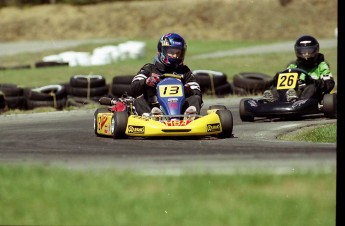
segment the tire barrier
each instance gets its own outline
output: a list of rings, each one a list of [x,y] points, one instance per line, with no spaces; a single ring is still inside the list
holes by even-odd
[[[90,104],[98,104],[98,100],[102,97],[106,96],[111,97],[120,97],[126,94],[131,96],[131,82],[135,75],[122,75],[114,76],[111,84],[107,85],[104,77],[100,75],[75,75],[70,78],[69,83],[57,85],[49,85],[37,88],[29,88],[23,89],[14,84],[0,84],[0,112],[4,112],[8,109],[16,109],[25,110],[40,107],[53,107],[59,110],[70,106],[81,107]],[[271,80],[271,76],[265,74],[254,72],[242,72],[233,76],[233,82],[227,81],[227,74],[218,71],[206,70],[193,70],[194,74],[203,94],[222,96],[231,94],[235,95],[244,96],[256,93],[262,92],[267,88],[267,82]]]
[[[268,88],[269,81],[274,77],[271,76],[266,74],[254,72],[242,72],[233,76],[233,82],[234,86],[241,88],[245,90],[250,94],[257,94],[261,93]]]
[[[217,71],[209,70],[194,70],[193,72],[194,76],[195,74],[196,80],[200,85],[201,91],[204,94],[222,96],[230,94],[233,94],[233,91],[231,83],[227,81],[227,76],[225,73]]]
[[[112,83],[110,86],[110,94],[114,97],[120,97],[125,94],[132,95],[131,88],[131,84],[132,80],[134,77],[134,75],[121,75],[113,77],[112,82]]]
[[[80,98],[84,98],[90,100],[101,97],[102,96],[107,96],[109,91],[109,87],[106,85],[106,81],[104,77],[100,75],[75,75],[70,78],[70,81],[68,85],[66,85],[67,94],[69,98],[77,97]]]
[[[69,63],[68,62],[64,62],[50,61],[39,61],[35,63],[35,67],[38,68],[50,67],[63,66],[69,66]]]
[[[4,94],[0,91],[0,113],[5,111],[7,106],[5,99],[5,98]]]
[[[40,107],[52,107],[58,110],[62,110],[65,106],[67,95],[65,86],[61,85],[48,85],[43,87],[35,88],[30,88],[24,89],[24,96],[26,99],[26,105],[28,110],[29,110]]]
[[[18,109],[23,110],[26,108],[25,104],[25,100],[23,94],[23,88],[19,87],[16,86],[18,85],[12,84],[0,84],[0,109],[2,109],[2,111],[9,109]]]

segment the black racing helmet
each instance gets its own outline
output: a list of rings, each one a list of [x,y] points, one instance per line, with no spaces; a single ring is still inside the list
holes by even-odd
[[[314,65],[314,64],[319,52],[319,43],[315,37],[309,35],[305,35],[300,37],[296,40],[295,45],[294,47],[296,56],[298,60],[302,65],[306,66],[310,66]]]

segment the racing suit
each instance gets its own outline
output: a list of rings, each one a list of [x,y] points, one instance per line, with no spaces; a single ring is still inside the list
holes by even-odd
[[[154,106],[159,107],[157,100],[156,92],[156,88],[146,85],[146,79],[151,76],[152,73],[159,74],[161,75],[166,73],[173,74],[171,73],[182,75],[182,81],[185,87],[185,96],[186,94],[185,102],[182,109],[183,111],[190,106],[195,106],[198,114],[199,114],[203,103],[202,96],[199,84],[196,82],[196,78],[192,72],[186,65],[182,64],[176,68],[172,68],[167,66],[160,62],[158,58],[156,57],[153,63],[149,63],[144,65],[133,79],[131,83],[131,88],[132,94],[135,98],[134,105],[138,115],[142,115],[144,113],[149,113]]]
[[[306,86],[302,90],[301,94],[299,95],[299,99],[305,99],[314,98],[319,100],[322,100],[324,94],[330,93],[335,86],[335,82],[331,73],[329,65],[324,59],[324,55],[319,52],[313,64],[307,67],[298,59],[288,65],[287,68],[299,68],[305,70],[310,76],[301,75],[300,79],[305,81]],[[279,96],[276,89],[278,74],[278,72],[275,77],[269,82],[268,86],[271,86],[271,90],[274,96]]]
[[[330,93],[335,86],[335,82],[334,80],[328,64],[324,59],[324,55],[321,53],[319,53],[316,58],[315,63],[309,67],[304,67],[298,59],[295,63],[290,64],[287,68],[299,68],[305,70],[311,76],[312,80],[306,80],[304,74],[301,75],[300,79],[306,81],[306,86],[303,90],[300,96],[300,99],[308,99],[312,97],[321,100],[324,94]]]

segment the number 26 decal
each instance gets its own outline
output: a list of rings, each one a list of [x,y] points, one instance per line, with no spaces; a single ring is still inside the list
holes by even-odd
[[[278,75],[277,87],[278,91],[280,89],[290,89],[290,88],[294,89],[296,86],[298,79],[298,73],[282,73]]]

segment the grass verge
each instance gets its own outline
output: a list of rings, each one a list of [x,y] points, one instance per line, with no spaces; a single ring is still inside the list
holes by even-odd
[[[277,226],[322,226],[335,224],[335,212],[336,176],[335,172],[325,173],[295,173],[291,175],[273,175],[269,174],[247,175],[193,175],[169,176],[159,175],[153,176],[128,173],[120,173],[111,170],[93,171],[73,171],[48,167],[20,166],[0,166],[0,177],[1,181],[0,194],[1,203],[0,208],[0,224],[23,225],[192,225],[206,225]]]
[[[336,123],[331,123],[333,124],[323,125],[324,126],[310,127],[304,128],[300,130],[280,136],[278,138],[283,140],[298,141],[321,142],[322,143],[336,143],[337,125]]]

